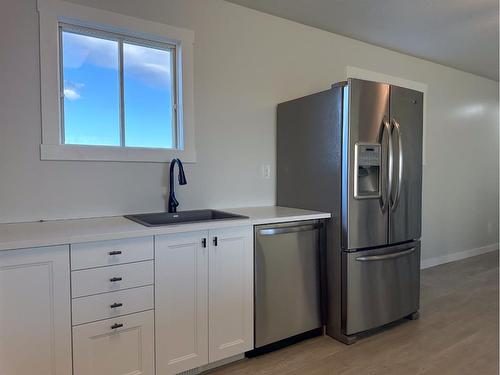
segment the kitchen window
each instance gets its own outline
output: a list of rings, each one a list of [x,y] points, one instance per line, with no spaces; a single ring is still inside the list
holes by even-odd
[[[64,144],[159,148],[170,149],[177,148],[176,136],[177,132],[176,108],[175,59],[176,46],[163,43],[157,43],[86,28],[77,28],[67,25],[60,25],[61,91],[61,112],[62,138]]]
[[[77,160],[166,162],[178,157],[187,162],[195,162],[192,93],[192,48],[194,36],[192,31],[101,10],[54,0],[38,0],[40,19],[40,43],[42,98],[42,135],[41,156],[42,160]]]

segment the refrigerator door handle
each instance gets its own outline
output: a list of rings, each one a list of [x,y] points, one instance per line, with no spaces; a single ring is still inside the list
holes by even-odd
[[[403,172],[404,163],[403,154],[403,150],[400,124],[393,117],[392,121],[393,125],[393,129],[397,132],[398,146],[398,183],[395,196],[393,201],[391,205],[391,210],[393,211],[397,208],[400,198],[402,186]]]
[[[392,186],[393,164],[393,151],[392,134],[390,124],[385,120],[383,120],[383,126],[380,133],[380,142],[382,145],[384,132],[386,133],[388,138],[388,179],[386,187],[386,194],[381,194],[382,212],[383,212],[387,209],[392,191]]]

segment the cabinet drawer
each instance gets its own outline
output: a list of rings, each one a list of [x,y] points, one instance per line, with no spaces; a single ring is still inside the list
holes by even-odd
[[[72,297],[74,298],[131,288],[149,285],[153,285],[153,261],[140,262],[107,267],[74,271],[71,273],[72,287]]]
[[[141,375],[154,375],[154,316],[153,311],[148,311],[81,325],[73,327],[73,361],[74,375],[96,375],[107,374],[124,375],[128,374]]]
[[[71,245],[71,269],[73,270],[121,264],[153,259],[153,237],[141,237],[139,238],[134,238],[74,244]]]
[[[77,325],[104,319],[113,318],[124,315],[153,309],[154,305],[153,298],[153,286],[145,286],[136,288],[78,298],[72,300],[72,309],[73,325]]]

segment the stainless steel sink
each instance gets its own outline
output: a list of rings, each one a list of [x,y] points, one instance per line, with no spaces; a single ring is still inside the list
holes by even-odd
[[[124,217],[148,227],[169,225],[210,221],[230,220],[239,219],[248,219],[248,217],[216,210],[207,209],[203,210],[198,210],[182,211],[175,213],[162,212],[131,215],[125,215]]]

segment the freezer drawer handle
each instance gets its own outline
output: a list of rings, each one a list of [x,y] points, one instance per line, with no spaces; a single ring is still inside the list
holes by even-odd
[[[261,229],[259,230],[259,234],[263,236],[269,236],[281,234],[293,233],[298,232],[315,230],[321,228],[322,224],[311,224],[309,225],[302,225],[287,227],[273,228]]]
[[[392,259],[407,255],[413,253],[416,249],[416,247],[414,247],[400,252],[383,255],[367,256],[363,256],[355,258],[356,261],[378,261]]]

